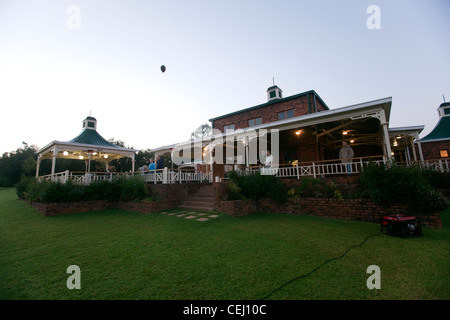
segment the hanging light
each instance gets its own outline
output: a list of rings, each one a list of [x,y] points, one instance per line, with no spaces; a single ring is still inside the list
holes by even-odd
[[[81,154],[79,157],[80,161],[81,160],[84,158]]]
[[[65,156],[67,156],[69,154],[68,151],[64,151],[63,154]]]
[[[393,146],[396,147],[398,146],[398,143],[396,139],[394,139]]]

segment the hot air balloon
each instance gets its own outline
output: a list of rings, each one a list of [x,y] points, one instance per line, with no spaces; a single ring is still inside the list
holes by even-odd
[[[162,64],[161,68],[160,68],[163,73],[166,71],[166,67],[163,65]]]

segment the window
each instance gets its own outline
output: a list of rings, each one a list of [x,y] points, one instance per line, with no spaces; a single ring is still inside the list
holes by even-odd
[[[450,115],[450,108],[445,108],[444,111],[445,116],[446,115]]]
[[[440,157],[443,158],[448,158],[449,156],[449,154],[448,149],[442,149],[438,152],[440,153]]]
[[[270,98],[275,98],[276,96],[276,91],[271,91],[270,94]]]
[[[261,124],[262,123],[262,119],[260,116],[259,118],[251,119],[249,121],[249,127]]]
[[[289,110],[278,113],[278,119],[281,120],[294,117],[294,110],[292,109],[290,110]]]
[[[224,126],[224,132],[226,133],[227,130],[235,130],[235,125],[233,124],[228,125]]]

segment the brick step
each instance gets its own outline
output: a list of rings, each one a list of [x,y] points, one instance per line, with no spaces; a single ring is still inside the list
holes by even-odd
[[[196,193],[191,196],[178,206],[179,208],[188,209],[193,209],[203,211],[214,211],[215,202],[215,191],[213,186],[202,186]]]
[[[208,206],[210,205],[205,206],[189,205],[179,205],[178,208],[181,209],[195,210],[204,211],[210,211],[208,212],[214,211],[214,207]]]
[[[187,200],[186,201],[194,200],[195,201],[201,201],[210,202],[214,202],[215,198],[214,196],[197,195],[193,196],[192,196]]]
[[[188,205],[205,206],[213,206],[214,204],[213,202],[205,201],[188,200],[183,203],[183,204]]]

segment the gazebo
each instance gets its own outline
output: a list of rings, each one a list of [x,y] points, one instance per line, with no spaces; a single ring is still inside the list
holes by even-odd
[[[75,159],[88,161],[87,173],[90,173],[90,162],[93,160],[104,163],[108,166],[109,162],[113,160],[129,156],[132,160],[132,173],[135,169],[135,155],[137,150],[120,147],[104,139],[97,131],[97,121],[94,117],[88,116],[83,122],[83,131],[76,137],[69,141],[54,141],[37,151],[38,157],[36,171],[36,177],[39,178],[39,170],[40,162],[44,159],[52,159],[51,177],[55,176],[55,166],[57,158],[70,159]]]

